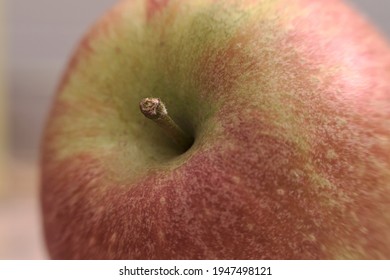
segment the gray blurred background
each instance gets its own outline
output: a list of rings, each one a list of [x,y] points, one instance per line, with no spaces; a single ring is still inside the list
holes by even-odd
[[[0,196],[0,259],[35,259],[46,258],[41,234],[39,209],[37,197],[38,184],[37,153],[44,119],[47,114],[54,90],[67,61],[79,39],[86,30],[106,9],[114,4],[117,0],[33,0],[5,0],[5,19],[0,24],[5,24],[6,54],[6,73],[8,109],[9,147],[8,182],[5,188],[5,195]],[[390,38],[390,0],[350,0],[354,5],[362,11]]]

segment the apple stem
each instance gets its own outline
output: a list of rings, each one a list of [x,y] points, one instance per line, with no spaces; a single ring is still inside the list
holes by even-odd
[[[165,133],[178,145],[186,149],[191,146],[193,142],[193,138],[187,134],[184,130],[179,127],[175,122],[168,114],[168,112],[163,102],[158,98],[143,98],[140,103],[140,109],[143,114],[148,118],[154,121],[158,126],[162,128]]]

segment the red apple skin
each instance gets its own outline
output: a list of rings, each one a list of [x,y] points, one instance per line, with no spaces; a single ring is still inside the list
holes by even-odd
[[[180,52],[167,52],[177,43],[183,51],[192,42],[169,43],[167,34],[181,19],[180,9],[189,3],[184,1],[122,1],[97,24],[82,42],[71,63],[60,86],[44,137],[42,153],[42,204],[46,239],[50,256],[55,259],[390,259],[390,50],[388,45],[369,24],[341,1],[333,0],[259,1],[224,1],[223,7],[232,13],[238,9],[248,14],[258,7],[265,7],[264,18],[251,17],[222,43],[209,41],[195,46],[198,55],[187,68],[180,63]],[[161,40],[161,54],[151,54],[170,58],[161,68],[174,80],[176,73],[186,73],[187,81],[162,82],[178,91],[197,85],[192,97],[200,108],[188,113],[182,97],[178,97],[179,107],[171,109],[174,114],[188,118],[195,134],[195,143],[188,151],[159,165],[152,162],[143,169],[134,167],[141,158],[132,157],[124,136],[109,137],[114,132],[102,124],[107,120],[140,125],[134,146],[149,145],[141,131],[156,128],[136,113],[140,94],[131,92],[123,101],[125,107],[109,108],[111,103],[101,101],[99,90],[121,82],[120,77],[104,78],[121,74],[113,68],[128,54],[123,46],[129,41],[119,39],[130,17],[124,15],[132,15]],[[144,63],[150,57],[141,57],[137,70],[145,87],[149,87],[147,72],[143,77]],[[215,104],[210,117],[198,121],[208,109],[207,104]],[[118,59],[110,63],[102,58],[105,51]],[[214,7],[218,1],[195,1],[206,7]],[[112,112],[120,111],[119,118]],[[92,70],[101,67],[101,72]]]

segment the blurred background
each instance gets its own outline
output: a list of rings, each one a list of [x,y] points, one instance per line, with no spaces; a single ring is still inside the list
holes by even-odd
[[[55,88],[68,59],[81,36],[94,21],[107,9],[118,0],[33,0],[0,0],[0,259],[43,259],[47,258],[43,241],[38,195],[38,150],[44,119],[48,112]],[[352,0],[350,2],[370,18],[390,39],[390,0]]]

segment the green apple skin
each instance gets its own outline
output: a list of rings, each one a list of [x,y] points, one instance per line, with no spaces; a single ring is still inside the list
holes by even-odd
[[[55,259],[390,259],[390,50],[386,41],[356,12],[339,0],[247,0],[243,1],[183,0],[126,0],[119,3],[92,28],[76,52],[60,85],[43,139],[42,160],[42,199],[45,235],[50,256]],[[183,152],[158,127],[140,113],[138,105],[142,97],[161,97],[174,120],[195,138],[193,145]]]

